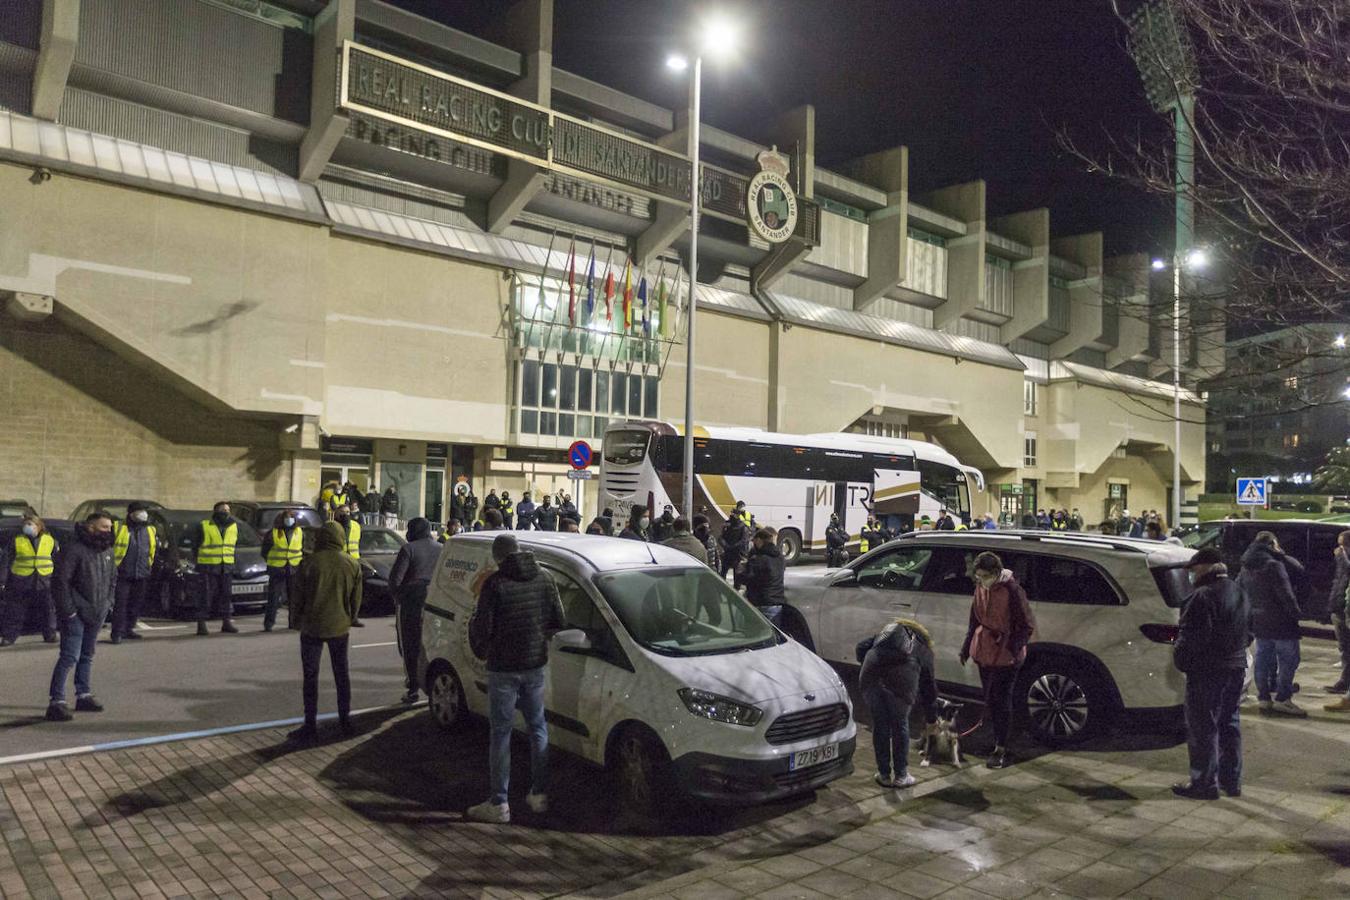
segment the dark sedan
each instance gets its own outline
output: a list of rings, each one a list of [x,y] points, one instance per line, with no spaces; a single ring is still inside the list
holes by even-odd
[[[118,521],[125,520],[129,504],[136,501],[132,499],[92,499],[81,502],[70,515],[69,519],[76,522],[83,521],[93,512],[100,511],[109,513]],[[155,501],[141,500],[149,510],[164,510],[163,505]]]
[[[395,602],[389,587],[389,574],[399,551],[406,543],[404,537],[394,530],[377,527],[362,528],[360,543],[361,565],[364,579],[363,586],[362,612],[372,614],[393,614]]]
[[[166,616],[193,618],[204,586],[195,564],[195,544],[197,528],[201,522],[211,516],[210,510],[160,510],[151,510],[151,521],[169,536],[162,566],[157,564],[157,585],[152,589]],[[233,608],[236,613],[245,609],[261,610],[267,599],[267,572],[261,553],[261,537],[250,524],[236,519],[238,529],[232,591]],[[221,610],[211,610],[212,617],[220,614]]]

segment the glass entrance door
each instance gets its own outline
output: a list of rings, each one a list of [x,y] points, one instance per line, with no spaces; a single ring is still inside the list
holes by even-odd
[[[441,523],[445,521],[445,516],[443,507],[446,473],[442,470],[428,469],[426,473],[424,502],[425,516],[434,523]]]

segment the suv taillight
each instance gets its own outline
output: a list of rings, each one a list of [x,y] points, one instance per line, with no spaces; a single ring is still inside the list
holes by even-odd
[[[1140,630],[1146,638],[1154,642],[1168,644],[1174,644],[1179,634],[1179,629],[1178,625],[1158,624],[1145,624],[1140,626]]]

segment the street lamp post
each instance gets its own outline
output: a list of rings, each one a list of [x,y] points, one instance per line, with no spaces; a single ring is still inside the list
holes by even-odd
[[[1205,266],[1208,258],[1201,248],[1192,248],[1183,256],[1179,245],[1175,250],[1172,261],[1172,295],[1173,307],[1172,320],[1173,355],[1172,364],[1174,432],[1173,473],[1173,499],[1171,511],[1172,528],[1180,527],[1182,499],[1180,452],[1181,444],[1181,310],[1182,276],[1183,266],[1197,271]],[[1166,268],[1167,264],[1162,260],[1154,260],[1152,265],[1155,270]]]

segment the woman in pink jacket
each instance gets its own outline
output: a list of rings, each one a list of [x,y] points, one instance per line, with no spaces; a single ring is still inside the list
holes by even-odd
[[[973,658],[979,668],[987,713],[991,719],[995,735],[995,749],[986,763],[989,768],[1003,768],[1010,764],[1007,746],[1012,716],[1013,691],[1019,670],[1026,657],[1026,648],[1034,629],[1034,622],[1025,592],[995,552],[982,552],[976,558],[974,564],[975,587],[967,634],[960,653],[961,665]]]

